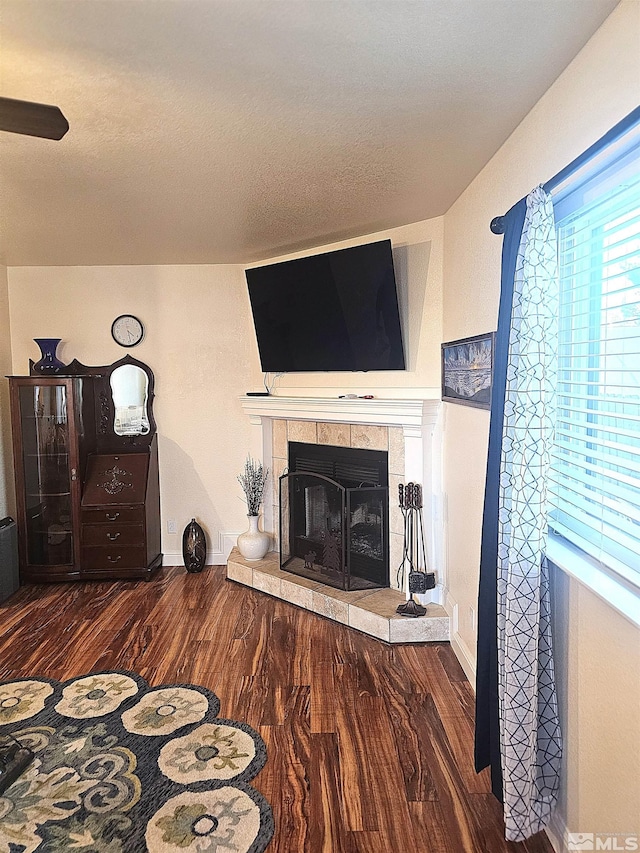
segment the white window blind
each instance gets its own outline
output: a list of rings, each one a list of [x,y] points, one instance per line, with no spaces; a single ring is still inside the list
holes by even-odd
[[[615,163],[570,192],[555,205],[558,236],[560,283],[559,353],[556,436],[550,479],[550,527],[630,582],[640,586],[640,151],[636,145]]]

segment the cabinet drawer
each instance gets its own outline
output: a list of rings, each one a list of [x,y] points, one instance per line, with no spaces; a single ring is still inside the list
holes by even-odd
[[[107,507],[86,509],[82,508],[82,524],[98,524],[103,523],[112,524],[116,522],[119,524],[142,524],[144,521],[144,506],[115,506],[113,507]]]
[[[142,524],[121,525],[117,524],[84,524],[82,528],[82,543],[84,547],[103,546],[144,545],[144,529]]]
[[[111,547],[82,547],[82,569],[87,570],[94,570],[135,568],[146,566],[146,555],[144,547],[132,546],[119,546],[115,545]]]

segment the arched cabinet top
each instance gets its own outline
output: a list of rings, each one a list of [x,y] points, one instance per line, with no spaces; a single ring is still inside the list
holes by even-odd
[[[76,359],[69,363],[58,376],[83,378],[89,381],[94,399],[96,445],[99,452],[113,452],[146,448],[150,446],[156,433],[156,424],[153,412],[153,405],[155,393],[155,383],[153,371],[147,364],[128,354],[109,365],[93,366],[84,364]],[[34,363],[30,360],[30,375],[36,376],[40,375],[34,369]]]

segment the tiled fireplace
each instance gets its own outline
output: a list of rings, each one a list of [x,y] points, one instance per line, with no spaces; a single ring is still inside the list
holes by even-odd
[[[270,494],[265,502],[264,529],[274,536],[274,551],[255,563],[245,561],[234,548],[227,563],[227,578],[344,624],[390,643],[443,641],[449,639],[449,618],[441,605],[443,596],[441,456],[441,433],[438,418],[440,400],[383,400],[279,397],[243,397],[241,403],[254,428],[250,451],[270,469]],[[338,589],[319,574],[310,577],[281,570],[277,533],[279,526],[279,477],[288,467],[290,442],[348,448],[383,451],[387,462],[389,504],[387,538],[390,561],[390,588]],[[436,571],[437,587],[432,592],[426,616],[414,619],[398,615],[395,608],[406,599],[404,593],[398,590],[397,571],[402,559],[403,541],[403,518],[398,505],[398,485],[415,481],[423,485],[425,529],[431,571]]]
[[[397,570],[402,560],[403,538],[403,518],[397,502],[398,484],[413,481],[423,485],[425,526],[431,569],[436,571],[437,584],[432,600],[442,604],[442,501],[441,478],[441,436],[438,416],[441,404],[437,399],[420,400],[311,398],[270,396],[266,397],[245,397],[240,400],[254,427],[252,446],[254,454],[260,457],[271,472],[269,498],[265,502],[264,529],[274,534],[274,549],[278,549],[279,510],[278,479],[288,466],[288,442],[296,442],[388,451],[390,585],[397,588]]]

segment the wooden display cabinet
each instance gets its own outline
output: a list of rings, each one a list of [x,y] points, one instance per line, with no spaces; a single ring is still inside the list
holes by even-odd
[[[153,374],[147,366],[129,356],[106,367],[89,367],[74,361],[64,369],[68,376],[9,377],[14,448],[21,582],[35,582],[97,578],[147,578],[163,562],[160,547],[160,512],[157,441],[153,410]],[[142,405],[130,405],[127,396],[133,389],[141,395]]]

